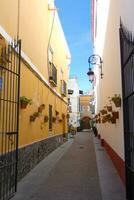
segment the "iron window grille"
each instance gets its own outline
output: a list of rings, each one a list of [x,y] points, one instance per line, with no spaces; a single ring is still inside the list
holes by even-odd
[[[54,64],[50,62],[49,61],[50,72],[49,76],[49,80],[54,87],[58,86],[57,85],[57,70]]]
[[[63,79],[61,82],[61,94],[64,96],[66,96],[67,90],[67,85],[65,81]]]

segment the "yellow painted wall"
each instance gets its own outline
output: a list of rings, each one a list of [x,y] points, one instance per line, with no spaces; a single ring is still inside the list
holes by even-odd
[[[63,122],[59,122],[58,118],[61,119],[63,114],[67,114],[67,102],[66,104],[67,97],[58,97],[55,92],[61,93],[61,80],[63,79],[67,84],[68,76],[68,66],[70,61],[66,58],[70,55],[60,24],[58,17],[56,12],[56,16],[54,22],[54,26],[51,39],[50,44],[54,51],[54,63],[57,69],[57,75],[58,81],[57,87],[53,88],[50,83],[51,90],[30,70],[24,62],[21,62],[21,75],[20,92],[20,96],[25,96],[32,99],[33,103],[25,109],[20,109],[19,122],[20,120],[19,135],[19,146],[24,146],[33,142],[38,141],[51,136],[62,134],[67,131],[67,119]],[[38,0],[20,0],[20,16],[19,37],[22,41],[22,50],[46,80],[47,82],[49,79],[48,73],[47,58],[47,50],[50,33],[51,26],[53,18],[53,11],[48,11],[48,1],[46,0],[36,1]],[[0,0],[0,7],[1,11],[0,20],[0,25],[12,38],[16,37],[17,31],[17,0],[10,1],[8,0]],[[49,105],[52,105],[53,111],[53,116],[55,116],[55,111],[59,111],[59,116],[53,126],[51,133],[48,127],[49,122],[45,123],[43,121],[44,116],[48,115]],[[38,118],[36,118],[35,122],[30,122],[29,118],[33,113],[38,111],[38,107],[42,104],[45,104],[45,108]],[[63,72],[63,76],[61,76],[61,67]]]
[[[92,114],[91,113],[88,109],[89,105],[90,106],[89,102],[91,101],[93,97],[89,95],[81,95],[80,98],[80,106],[84,106],[85,107],[83,112],[83,109],[80,114],[81,119],[82,118],[86,116],[90,116],[88,117],[92,118]]]

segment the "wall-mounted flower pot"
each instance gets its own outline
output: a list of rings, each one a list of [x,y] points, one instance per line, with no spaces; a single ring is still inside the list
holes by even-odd
[[[33,115],[35,118],[38,117],[39,117],[39,112],[34,112]]]
[[[30,118],[30,122],[34,122],[36,118],[35,116],[31,115]]]
[[[44,117],[44,123],[48,122],[48,118],[49,119],[47,115],[45,116]]]
[[[121,107],[121,98],[120,94],[118,95],[116,94],[112,97],[107,97],[110,99],[110,103],[112,101],[115,105],[117,107]]]
[[[112,113],[112,117],[116,119],[119,119],[119,112],[117,111],[113,111]]]
[[[26,108],[28,104],[29,103],[21,102],[20,103],[21,109],[26,109]]]
[[[107,106],[107,108],[108,112],[112,112],[112,106]]]
[[[102,120],[102,123],[106,123],[107,121],[104,117]]]
[[[107,122],[111,122],[111,120],[112,116],[109,114],[108,114],[104,116],[104,118],[106,121]]]
[[[116,118],[111,117],[113,118],[111,118],[111,123],[114,124],[116,124]]]
[[[114,103],[116,107],[121,107],[121,98],[120,98],[113,100]]]
[[[59,114],[59,112],[57,111],[55,111],[56,116],[60,115]]]
[[[18,99],[20,100],[20,105],[22,109],[25,109],[26,108],[28,104],[32,104],[32,100],[26,97],[27,96],[22,96]]]
[[[56,117],[52,117],[52,120],[55,124],[56,120]]]
[[[44,111],[42,110],[45,109],[45,104],[41,104],[38,108],[38,112],[42,113],[40,112]]]
[[[104,109],[99,112],[103,115],[106,114],[107,114],[107,110]]]
[[[66,118],[70,118],[70,116],[67,112]]]

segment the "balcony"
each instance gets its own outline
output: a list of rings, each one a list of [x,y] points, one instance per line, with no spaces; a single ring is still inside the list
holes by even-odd
[[[67,93],[67,85],[65,81],[63,79],[61,82],[61,94],[66,97]]]
[[[49,62],[49,68],[50,66],[49,70],[50,68],[49,80],[51,84],[55,87],[57,86],[57,70],[53,63]]]

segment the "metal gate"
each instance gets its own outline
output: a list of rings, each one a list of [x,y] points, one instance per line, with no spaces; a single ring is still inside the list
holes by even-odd
[[[0,200],[5,200],[9,199],[13,196],[16,191],[17,181],[17,174],[18,140],[18,129],[19,103],[19,99],[20,77],[20,65],[21,45],[21,41],[16,41],[11,44],[6,46],[6,45],[0,49]]]
[[[120,30],[120,40],[121,56],[122,80],[123,100],[124,120],[124,130],[125,150],[125,156],[126,176],[126,191],[127,199],[130,200],[134,200],[134,38],[133,38],[131,33],[127,31],[123,25],[121,25]]]

